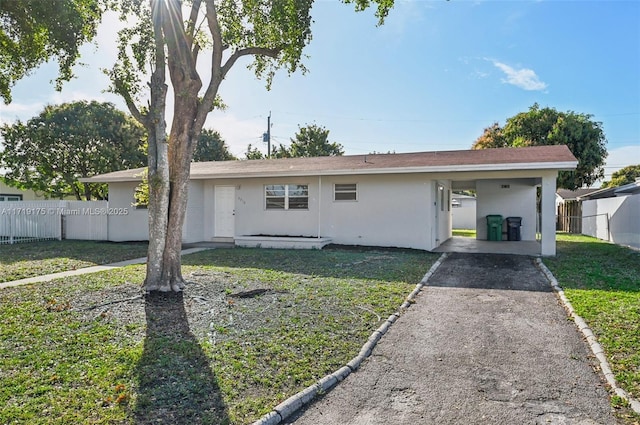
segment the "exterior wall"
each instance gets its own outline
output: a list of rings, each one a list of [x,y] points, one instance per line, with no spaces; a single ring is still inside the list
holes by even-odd
[[[480,180],[476,181],[477,201],[476,218],[477,240],[487,240],[487,225],[486,216],[496,214],[505,217],[522,217],[521,239],[527,241],[536,240],[536,186],[531,184],[528,180],[510,179],[496,179],[494,180]],[[503,225],[503,232],[506,232],[506,221]]]
[[[322,209],[320,213],[322,225],[321,235],[331,237],[334,243],[340,244],[401,247],[429,250],[435,248],[434,242],[438,237],[434,220],[435,204],[434,196],[435,186],[433,181],[423,175],[372,175],[323,177]],[[333,201],[333,189],[335,183],[357,183],[357,201]],[[447,223],[447,217],[443,217],[443,223]],[[450,227],[442,232],[450,233]]]
[[[455,229],[476,229],[476,198],[466,197],[461,197],[459,198],[453,195],[453,199],[457,199],[460,203],[460,207],[452,208],[452,227]]]
[[[231,185],[235,187],[235,236],[249,236],[258,235],[281,236],[330,237],[336,244],[404,247],[429,250],[434,248],[433,241],[438,238],[435,234],[436,228],[433,222],[434,213],[433,182],[419,175],[392,176],[368,176],[359,175],[292,178],[246,179],[207,181],[204,185],[204,240],[211,240],[215,235],[214,217],[215,211],[215,185]],[[264,187],[268,184],[307,184],[309,192],[309,210],[265,210]],[[334,201],[334,187],[336,183],[357,183],[357,201]],[[450,210],[441,218],[442,235],[450,235]]]
[[[284,236],[298,236],[313,237],[317,236],[318,187],[317,178],[309,177],[297,178],[241,179],[216,180],[204,182],[204,222],[203,227],[206,240],[210,240],[216,235],[215,222],[215,186],[235,186],[235,235],[250,236],[261,235]],[[265,201],[264,186],[270,184],[308,184],[309,198],[309,210],[266,210]]]
[[[109,183],[109,200],[108,204],[111,211],[127,211],[127,214],[112,214],[108,216],[108,240],[117,242],[124,241],[133,241],[148,240],[149,236],[148,229],[148,210],[144,208],[137,208],[131,204],[135,201],[133,195],[138,183],[134,182]],[[204,181],[191,181],[189,189],[189,195],[183,231],[183,242],[187,243],[203,241],[204,211]]]
[[[44,200],[46,199],[42,196],[37,195],[34,191],[30,190],[23,190],[12,187],[7,185],[0,179],[0,195],[22,195],[22,201]]]
[[[610,240],[616,244],[640,248],[640,194],[634,195],[583,201],[583,220],[582,233],[605,240]]]
[[[190,181],[187,208],[183,229],[183,243],[190,243],[203,241],[204,217],[204,191],[205,181]]]
[[[436,218],[436,239],[432,241],[432,249],[438,246],[447,240],[452,237],[452,226],[451,195],[452,197],[451,182],[448,180],[437,180],[434,185],[435,205],[435,209],[434,214]]]
[[[127,209],[127,214],[108,215],[108,240],[117,242],[124,241],[139,241],[148,240],[148,209],[138,209],[131,204],[135,201],[133,195],[138,183],[134,182],[109,183],[109,208],[114,209]]]

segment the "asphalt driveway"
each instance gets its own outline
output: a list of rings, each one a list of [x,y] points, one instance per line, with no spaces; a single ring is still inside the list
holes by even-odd
[[[359,369],[326,395],[283,423],[301,425],[340,424],[362,425],[429,424],[556,424],[570,425],[615,424],[606,390],[600,376],[594,370],[596,364],[575,326],[567,317],[546,279],[529,257],[485,254],[452,254],[441,265],[412,305],[386,333],[372,354]]]

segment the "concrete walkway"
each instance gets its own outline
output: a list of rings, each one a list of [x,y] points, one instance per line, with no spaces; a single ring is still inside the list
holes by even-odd
[[[547,280],[528,256],[481,254],[451,254],[436,271],[411,307],[395,323],[379,342],[372,355],[359,369],[326,395],[284,423],[300,425],[345,424],[357,425],[444,424],[555,424],[575,425],[615,424],[607,392],[599,375],[594,372],[594,360],[576,328],[559,304]]]
[[[146,263],[146,257],[114,263],[83,268],[79,269],[56,273],[28,278],[7,282],[0,283],[0,289],[41,282],[45,282],[60,278],[79,275],[104,271],[135,264],[142,264]],[[189,254],[201,251],[210,248],[189,248],[181,251],[181,255]]]

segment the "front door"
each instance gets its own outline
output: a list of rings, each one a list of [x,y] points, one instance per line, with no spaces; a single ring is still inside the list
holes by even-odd
[[[215,202],[214,237],[219,238],[233,238],[235,230],[235,186],[215,186]]]

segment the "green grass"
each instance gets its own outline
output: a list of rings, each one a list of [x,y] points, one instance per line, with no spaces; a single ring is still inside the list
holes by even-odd
[[[52,241],[25,243],[9,245],[0,245],[0,282],[6,282],[31,277],[66,271],[147,256],[147,243],[119,243],[65,240],[63,241]]]
[[[0,423],[59,424],[118,423],[122,424],[173,423],[245,424],[253,422],[283,400],[350,361],[370,335],[401,303],[439,256],[433,254],[410,251],[323,250],[317,251],[218,249],[183,257],[183,274],[194,283],[187,285],[184,295],[147,297],[145,302],[135,297],[144,276],[144,266],[135,266],[45,283],[5,289],[0,292]],[[272,289],[272,293],[250,298],[233,298],[231,294],[256,287]],[[104,306],[110,300],[131,300]]]
[[[557,256],[553,258],[546,258],[544,262],[557,279],[578,315],[584,318],[594,332],[605,351],[617,381],[623,389],[636,399],[640,398],[640,252],[585,236],[562,234],[558,234]],[[640,415],[633,415],[636,421],[640,419]]]

